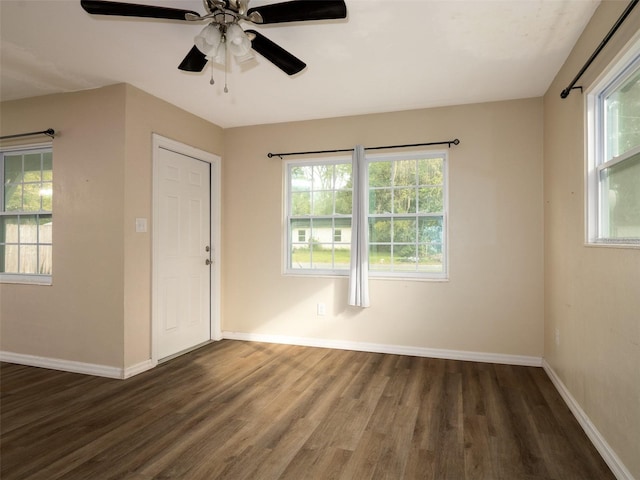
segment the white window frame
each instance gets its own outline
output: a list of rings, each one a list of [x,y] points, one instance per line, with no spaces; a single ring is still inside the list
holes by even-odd
[[[448,152],[444,150],[429,150],[405,154],[375,154],[367,155],[365,173],[368,179],[368,167],[370,163],[375,162],[406,160],[417,160],[427,158],[443,158],[443,185],[442,240],[442,272],[408,271],[391,271],[369,270],[369,279],[400,279],[425,281],[442,281],[448,279],[449,271],[449,252],[448,213],[449,209],[448,198],[449,185],[448,162]],[[292,234],[290,218],[288,209],[292,193],[289,181],[289,172],[291,167],[299,165],[308,166],[351,163],[351,157],[334,157],[321,160],[316,159],[288,160],[284,162],[283,173],[284,198],[283,207],[284,228],[283,247],[283,274],[288,275],[313,276],[349,276],[349,269],[340,269],[328,270],[291,268],[291,243]],[[403,217],[441,216],[433,214],[419,214],[396,214]],[[351,215],[340,215],[333,218],[345,217],[353,219]],[[367,226],[371,215],[367,213]]]
[[[292,196],[292,191],[289,179],[289,175],[290,169],[294,166],[309,166],[328,165],[351,164],[351,157],[340,156],[320,160],[316,159],[292,160],[285,161],[283,170],[284,172],[283,184],[285,188],[284,203],[284,228],[285,232],[283,245],[284,251],[284,273],[288,275],[317,276],[347,276],[349,273],[349,268],[339,269],[316,269],[312,268],[306,269],[296,268],[292,268],[291,249],[290,241],[292,237],[293,233],[291,226],[289,211],[289,203]],[[353,215],[337,214],[332,215],[310,216],[307,218],[340,219],[351,219]],[[309,234],[305,241],[309,242],[312,241],[313,235]],[[299,228],[295,228],[295,234],[297,239]],[[335,243],[332,232],[332,243]]]
[[[448,158],[448,152],[445,150],[428,150],[406,154],[372,154],[366,156],[367,172],[370,164],[376,162],[392,161],[415,160],[419,160],[429,158],[443,158],[443,201],[442,222],[442,272],[410,271],[390,271],[372,270],[369,265],[369,278],[391,279],[430,280],[447,280],[449,260],[448,255]],[[397,217],[414,217],[417,219],[421,217],[438,217],[441,215],[428,213],[422,214],[416,212],[407,214],[401,213],[394,214],[388,216]],[[367,225],[371,217],[381,217],[381,215],[367,214]],[[368,184],[366,189],[370,190]]]
[[[640,67],[640,33],[630,42],[628,47],[610,65],[600,78],[586,93],[586,173],[585,185],[586,225],[586,244],[602,246],[640,248],[640,239],[631,239],[611,238],[604,235],[604,228],[607,223],[607,210],[602,207],[602,172],[640,153],[640,145],[618,156],[607,158],[605,137],[607,133],[606,124],[605,99],[611,92],[616,90],[628,77],[630,73]]]
[[[53,152],[52,141],[43,143],[20,145],[0,147],[0,216],[4,216],[5,213],[9,216],[15,214],[8,212],[4,212],[4,186],[5,182],[4,175],[4,155],[19,152],[26,152],[30,151],[37,152],[48,151]],[[50,274],[31,274],[9,273],[0,272],[0,283],[11,284],[51,285],[53,280],[53,272]],[[35,214],[44,214],[53,216],[53,207],[51,212],[32,212]]]

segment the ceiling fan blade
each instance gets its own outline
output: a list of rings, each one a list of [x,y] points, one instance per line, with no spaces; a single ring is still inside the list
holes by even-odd
[[[262,18],[262,22],[256,21],[255,23],[267,24],[278,23],[302,21],[336,19],[341,19],[346,18],[347,14],[346,3],[342,0],[317,0],[313,1],[297,0],[292,0],[286,2],[250,8],[247,13],[250,18],[252,13],[258,13]]]
[[[201,72],[204,68],[208,61],[205,55],[194,45],[178,67],[181,70],[191,72]]]
[[[142,17],[177,20],[186,20],[186,15],[191,14],[200,17],[198,13],[194,11],[164,7],[117,2],[98,0],[81,0],[81,5],[84,10],[91,14],[121,16]]]
[[[293,75],[298,73],[306,67],[306,64],[299,59],[258,32],[253,30],[246,30],[246,33],[250,34],[252,46],[254,50],[289,75]]]

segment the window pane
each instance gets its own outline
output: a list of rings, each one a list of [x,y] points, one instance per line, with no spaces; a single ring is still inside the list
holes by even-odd
[[[333,175],[334,165],[318,165],[313,167],[313,183],[312,181],[313,190],[329,190],[333,189],[334,180],[333,179]]]
[[[394,197],[394,213],[416,213],[416,192],[415,188],[398,188],[400,189],[395,189],[393,193]]]
[[[293,191],[307,191],[311,190],[312,168],[311,166],[295,166],[290,169],[291,189]]]
[[[443,211],[443,191],[442,187],[425,187],[418,190],[418,211],[421,213],[437,213]]]
[[[339,217],[334,219],[334,224],[335,228],[346,229],[350,229],[351,227],[351,223],[352,219],[350,217],[346,218],[343,218]],[[348,232],[343,231],[343,239],[347,233]],[[350,239],[350,233],[348,236],[349,236]]]
[[[310,192],[292,192],[291,207],[291,215],[298,216],[305,215],[309,215],[311,212],[311,199]]]
[[[52,246],[48,245],[43,246],[39,246],[39,269],[38,273],[44,275],[52,275]]]
[[[435,244],[420,245],[419,250],[419,261],[418,270],[426,272],[441,273],[443,270],[443,261],[442,244]]]
[[[391,180],[392,176],[392,162],[373,162],[368,165],[369,187],[387,187],[392,184]]]
[[[30,183],[23,185],[23,211],[32,212],[36,212],[41,209],[40,200],[40,193],[41,187],[39,183]]]
[[[305,245],[293,244],[291,252],[291,268],[296,269],[307,269],[311,268],[311,253],[309,247]]]
[[[0,272],[5,273],[19,273],[18,267],[19,261],[18,255],[19,249],[18,245],[0,245]]]
[[[24,156],[24,182],[39,182],[42,180],[41,171],[42,166],[41,161],[41,153],[35,154],[28,154]]]
[[[606,126],[607,160],[620,155],[640,145],[640,67],[617,89],[605,99],[606,118]]]
[[[333,251],[332,244],[314,243],[312,249],[312,264],[311,268],[316,269],[327,270],[332,269],[333,265]]]
[[[16,155],[10,156],[8,155],[4,157],[5,166],[4,169],[4,180],[5,184],[14,183],[18,183],[22,181],[22,155]]]
[[[336,244],[334,252],[334,269],[350,269],[350,247],[339,244]]]
[[[30,243],[34,244],[37,243],[38,237],[38,229],[37,220],[35,216],[21,216],[19,222],[19,240],[22,244],[26,243]]]
[[[336,164],[335,167],[335,190],[344,189],[352,189],[352,180],[351,176],[352,172],[352,164]]]
[[[39,215],[38,221],[39,223],[39,229],[38,236],[40,244],[47,243],[52,243],[52,215]]]
[[[384,242],[391,242],[391,219],[375,219],[369,219],[369,241],[373,243]]]
[[[350,215],[352,212],[352,194],[351,190],[340,190],[336,191],[335,208],[335,214],[343,214]]]
[[[410,218],[402,219],[396,218],[393,222],[393,243],[416,243],[416,218]]]
[[[294,220],[291,220],[291,225],[290,230],[292,238],[289,240],[293,243],[304,243],[304,246],[308,246],[308,240],[310,239],[311,223],[310,219],[298,219]],[[300,245],[296,245],[296,249],[300,247]]]
[[[394,245],[393,254],[393,271],[415,271],[417,263],[416,246],[414,245]]]
[[[388,270],[391,268],[391,245],[381,245],[371,244],[369,248],[369,266],[371,270],[375,270],[379,271]]]
[[[603,222],[603,236],[608,238],[625,239],[640,239],[640,153],[603,171],[606,180],[603,184],[603,207],[608,215],[608,222]]]
[[[418,241],[421,243],[442,243],[443,237],[442,217],[424,217],[419,219],[419,236]]]
[[[44,152],[42,158],[43,156],[43,181],[51,181],[53,177],[52,164],[52,152]]]
[[[392,212],[391,198],[392,199],[392,189],[375,189],[369,191],[369,213],[375,214],[388,213]]]
[[[0,243],[18,243],[19,240],[18,235],[18,217],[0,217]]]
[[[38,265],[37,258],[37,245],[20,245],[20,258],[19,273],[30,274],[37,274],[38,270],[37,265]]]
[[[22,208],[22,184],[18,184],[16,185],[9,185],[5,186],[5,211],[9,212],[14,211],[20,211]]]
[[[443,159],[438,158],[436,159],[423,159],[418,161],[418,181],[420,185],[443,185]]]
[[[52,183],[43,183],[41,188],[39,192],[41,199],[42,204],[41,209],[45,211],[52,211]]]
[[[402,161],[396,161],[393,163],[394,167],[394,172],[393,185],[398,186],[411,186],[416,185],[416,160],[404,160]]]
[[[333,215],[333,191],[320,191],[318,192],[313,192],[313,206],[312,211],[313,215]]]

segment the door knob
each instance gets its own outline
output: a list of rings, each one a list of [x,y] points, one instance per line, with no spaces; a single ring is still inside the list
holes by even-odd
[[[206,259],[205,261],[205,265],[211,265],[212,263],[213,262],[209,259]]]

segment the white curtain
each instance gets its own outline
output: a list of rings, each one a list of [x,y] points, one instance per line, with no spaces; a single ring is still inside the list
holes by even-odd
[[[358,144],[354,150],[352,160],[352,206],[352,219],[351,258],[349,284],[349,305],[363,307],[370,307],[368,272],[368,233],[367,216],[368,212],[367,177],[364,146]]]

